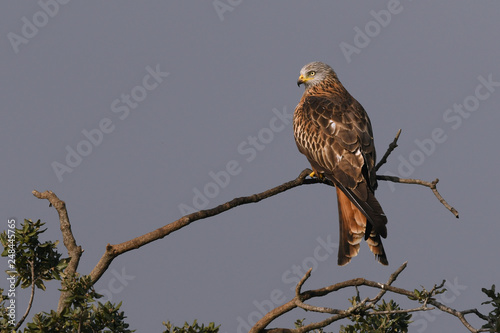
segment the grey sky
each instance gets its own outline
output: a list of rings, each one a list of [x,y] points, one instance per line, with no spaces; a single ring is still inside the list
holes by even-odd
[[[78,272],[88,274],[103,253],[106,243],[121,243],[178,219],[186,207],[210,208],[235,197],[257,193],[294,178],[309,164],[296,148],[289,119],[304,90],[295,86],[300,68],[309,61],[324,61],[333,67],[348,90],[366,109],[372,122],[379,157],[401,127],[400,145],[380,172],[427,180],[440,179],[439,191],[460,213],[459,221],[437,201],[430,190],[419,186],[380,184],[377,196],[389,219],[386,247],[390,267],[378,265],[366,245],[347,267],[336,266],[336,251],[327,244],[338,241],[338,220],[334,189],[319,185],[300,187],[257,204],[245,206],[194,224],[159,241],[117,258],[96,288],[122,305],[131,326],[141,332],[160,332],[163,319],[179,324],[194,319],[222,324],[222,332],[238,332],[271,303],[289,300],[298,275],[312,265],[317,267],[304,288],[317,288],[355,277],[364,277],[383,282],[404,260],[410,263],[395,285],[412,289],[423,285],[429,288],[445,279],[451,281],[443,302],[458,309],[475,307],[485,300],[480,289],[499,281],[497,236],[500,232],[496,208],[498,196],[498,134],[500,91],[499,1],[372,1],[363,3],[314,1],[262,1],[220,0],[218,13],[212,1],[84,1],[42,0],[38,2],[3,2],[0,6],[0,41],[2,170],[0,198],[3,226],[10,217],[47,221],[46,239],[62,239],[55,210],[31,195],[32,189],[53,191],[66,202],[77,243],[85,249]],[[433,312],[415,315],[411,332],[466,331],[456,318]],[[56,308],[58,283],[52,283],[48,292],[38,292],[32,313]],[[346,307],[354,291],[313,302],[334,307]],[[271,326],[291,326],[297,318],[324,318],[295,310]],[[21,293],[19,314],[24,311],[28,293]],[[72,149],[81,157],[65,158]],[[58,178],[53,166],[63,167]],[[221,176],[224,169],[231,177]]]

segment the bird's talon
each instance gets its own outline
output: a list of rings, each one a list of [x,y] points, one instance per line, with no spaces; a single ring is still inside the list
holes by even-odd
[[[320,180],[324,180],[325,177],[324,176],[322,173],[317,173],[314,171],[308,175],[310,176],[308,177],[313,178],[318,178]]]

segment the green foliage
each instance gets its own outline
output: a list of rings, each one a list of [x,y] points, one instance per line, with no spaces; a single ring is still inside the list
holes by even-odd
[[[441,283],[441,286],[435,286],[431,291],[427,291],[422,285],[422,290],[414,289],[413,293],[414,293],[415,297],[411,297],[409,296],[407,297],[411,300],[416,300],[420,303],[422,303],[426,302],[434,296],[446,292],[446,288],[441,287],[444,283],[444,280],[442,285]]]
[[[483,329],[487,329],[491,332],[500,332],[500,293],[495,293],[495,285],[492,285],[491,289],[482,288],[482,292],[486,294],[491,300],[483,302],[482,304],[491,304],[494,308],[488,315],[488,323],[482,326]]]
[[[6,301],[8,300],[8,296],[3,294],[4,290],[0,287],[0,332],[8,332],[10,327],[12,330],[12,326],[7,322],[11,319],[8,316],[8,311]]]
[[[73,279],[66,279],[63,283],[64,287],[63,291],[67,291],[71,292],[71,296],[67,300],[69,306],[59,314],[53,310],[49,313],[43,312],[35,315],[32,322],[27,324],[27,328],[23,332],[28,333],[57,332],[69,333],[74,332],[90,333],[99,332],[111,332],[130,333],[134,331],[128,329],[129,325],[124,322],[125,316],[123,311],[120,312],[121,302],[117,305],[108,302],[104,304],[95,301],[102,296],[95,292],[90,277],[86,276],[81,277],[77,274]]]
[[[116,305],[109,302],[104,304],[95,301],[102,296],[95,292],[91,279],[87,276],[81,277],[77,274],[71,277],[64,277],[64,269],[68,266],[69,258],[61,259],[61,254],[57,252],[57,242],[48,241],[43,243],[39,242],[39,236],[47,230],[42,228],[44,223],[25,220],[18,230],[9,225],[9,229],[0,234],[0,240],[4,248],[1,256],[8,257],[9,270],[6,271],[10,276],[16,278],[15,287],[29,288],[33,283],[38,289],[46,290],[44,282],[55,279],[60,281],[63,276],[63,291],[67,291],[71,294],[66,300],[68,307],[59,314],[55,311],[45,312],[34,315],[32,322],[26,324],[25,333],[57,332],[80,332],[84,333],[105,332],[116,332],[125,333],[134,332],[128,329],[129,325],[124,322],[125,316],[123,311],[119,311],[121,304]],[[13,329],[13,325],[8,323],[8,311],[6,302],[7,296],[3,295],[3,289],[0,301],[0,332],[7,332]]]
[[[58,241],[54,242],[48,241],[41,243],[38,236],[47,230],[40,228],[46,223],[41,223],[40,220],[34,223],[30,220],[24,220],[19,229],[4,231],[0,236],[0,240],[4,248],[4,250],[1,255],[9,258],[8,262],[9,268],[6,272],[11,276],[16,277],[16,288],[20,283],[22,288],[29,288],[34,281],[35,286],[40,289],[45,290],[45,286],[44,281],[49,281],[54,279],[60,280],[63,271],[70,259],[60,259],[61,254],[57,252],[57,247]]]
[[[411,322],[411,314],[405,313],[370,314],[361,312],[352,315],[348,318],[355,324],[346,326],[342,325],[339,333],[372,332],[373,333],[408,332],[408,327]],[[391,300],[388,303],[382,300],[382,304],[377,305],[374,309],[375,312],[380,312],[401,310],[398,304]],[[358,294],[349,300],[354,307],[361,302],[359,295]]]
[[[215,327],[215,323],[211,322],[206,328],[203,323],[201,326],[198,325],[197,320],[194,320],[193,324],[189,324],[185,322],[183,327],[176,327],[169,321],[161,323],[168,329],[162,333],[218,333],[220,325]]]

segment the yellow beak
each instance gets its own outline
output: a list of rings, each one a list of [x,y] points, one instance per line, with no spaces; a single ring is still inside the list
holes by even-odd
[[[297,80],[297,85],[299,86],[304,83],[312,79],[312,77],[305,77],[302,75],[300,75],[298,81]]]

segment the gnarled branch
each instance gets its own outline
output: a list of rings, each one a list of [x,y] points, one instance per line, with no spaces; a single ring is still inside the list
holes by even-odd
[[[65,202],[61,200],[51,191],[46,191],[41,193],[33,189],[32,194],[39,199],[46,199],[49,201],[50,205],[54,207],[59,214],[60,228],[63,238],[63,243],[67,249],[70,260],[64,271],[64,279],[73,277],[77,270],[81,256],[83,252],[81,246],[78,246],[72,232],[70,223],[66,207]],[[60,314],[67,306],[65,301],[70,295],[70,293],[62,290],[58,304],[57,311]]]

